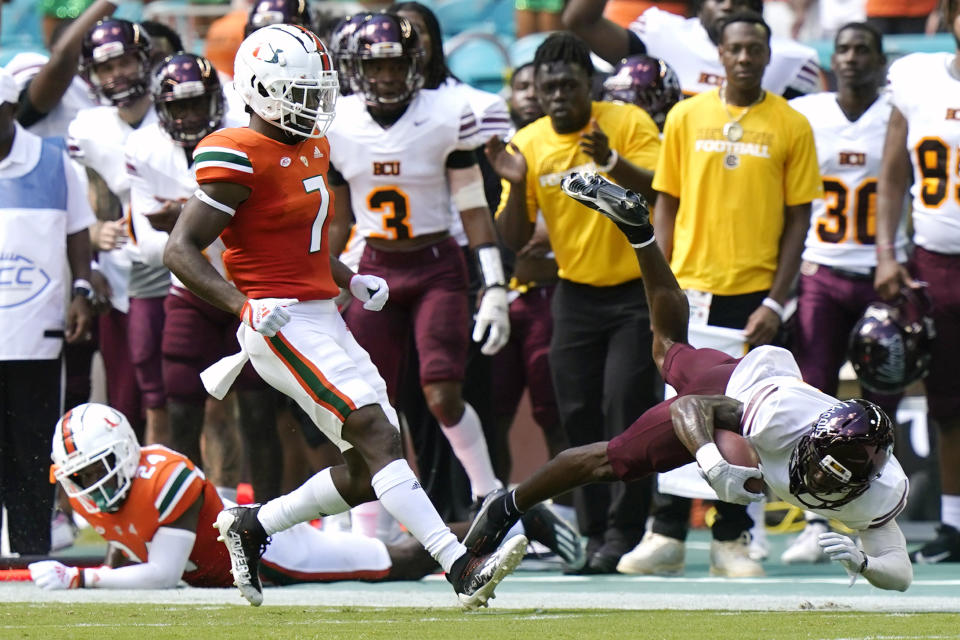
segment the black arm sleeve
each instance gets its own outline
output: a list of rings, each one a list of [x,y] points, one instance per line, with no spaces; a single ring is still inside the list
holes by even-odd
[[[446,163],[446,167],[451,169],[466,168],[478,164],[477,154],[475,150],[454,150],[447,156]]]
[[[332,186],[341,186],[347,184],[345,179],[332,163],[330,163],[327,176],[327,182]]]
[[[647,50],[644,44],[638,35],[630,29],[627,29],[628,43],[628,56],[643,54],[647,54]]]
[[[49,114],[38,111],[31,102],[28,94],[29,82],[20,93],[16,116],[16,118],[20,125],[26,128],[31,126],[44,119]]]

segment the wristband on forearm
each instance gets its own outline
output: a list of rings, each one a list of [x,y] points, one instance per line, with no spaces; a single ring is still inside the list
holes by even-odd
[[[488,288],[496,286],[505,287],[506,283],[502,262],[499,250],[497,246],[493,244],[486,244],[477,247],[476,252],[484,288]]]
[[[761,304],[775,313],[781,322],[783,322],[785,318],[785,307],[775,300],[769,297],[763,299]]]
[[[698,449],[695,455],[696,461],[701,468],[705,473],[724,460],[715,442],[709,442]]]
[[[606,163],[602,166],[598,166],[597,168],[599,172],[608,173],[615,167],[619,159],[619,156],[616,150],[610,149],[610,154]]]

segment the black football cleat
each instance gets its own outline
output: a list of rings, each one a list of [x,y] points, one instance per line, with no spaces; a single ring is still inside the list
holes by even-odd
[[[259,574],[260,559],[270,541],[257,517],[261,505],[240,506],[223,510],[219,514],[213,527],[221,531],[218,540],[224,543],[229,553],[234,580],[243,597],[254,606],[259,606],[263,600],[262,586]]]
[[[522,515],[521,520],[526,536],[531,540],[539,542],[555,553],[562,559],[569,569],[578,569],[584,566],[587,560],[584,542],[579,533],[545,503],[539,503]]]
[[[492,552],[497,549],[509,531],[521,516],[508,516],[505,502],[510,493],[505,489],[501,488],[493,491],[486,496],[463,541],[468,550],[475,555],[484,555]]]
[[[650,222],[649,211],[646,201],[641,195],[610,182],[598,174],[577,172],[565,176],[560,184],[564,193],[581,203],[599,212],[614,222],[627,237],[632,245],[641,245],[650,241],[653,237],[653,228]]]
[[[478,555],[468,552],[455,562],[447,576],[453,587],[463,608],[468,611],[488,606],[488,600],[495,597],[494,592],[497,585],[507,576],[514,571],[523,559],[528,541],[524,535],[518,535],[509,539],[498,549],[492,553],[484,555]]]
[[[920,549],[910,554],[912,562],[916,564],[932,564],[944,562],[960,562],[960,531],[948,524],[941,524],[937,529],[937,537],[923,545]]]

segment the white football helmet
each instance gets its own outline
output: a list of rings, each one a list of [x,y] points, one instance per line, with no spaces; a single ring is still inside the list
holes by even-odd
[[[91,513],[115,511],[119,509],[131,486],[139,464],[140,446],[133,430],[123,413],[102,404],[89,403],[77,406],[66,413],[56,424],[51,457],[54,464],[53,474],[70,498],[76,498]]]
[[[307,138],[322,138],[333,121],[336,100],[339,90],[339,84],[334,66],[326,47],[314,33],[298,25],[277,24],[259,29],[247,37],[239,47],[235,60],[234,85],[247,106],[260,117],[286,131]]]

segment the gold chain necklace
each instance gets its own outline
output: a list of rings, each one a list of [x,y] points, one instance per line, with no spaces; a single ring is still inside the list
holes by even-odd
[[[726,96],[726,92],[727,86],[725,82],[721,87],[720,92],[720,99],[726,113],[730,121],[723,125],[722,132],[727,139],[732,142],[737,142],[742,139],[744,132],[744,128],[739,122],[745,117],[752,107],[762,102],[765,97],[765,90],[761,90],[760,95],[757,100],[749,105],[735,118],[727,105]]]

